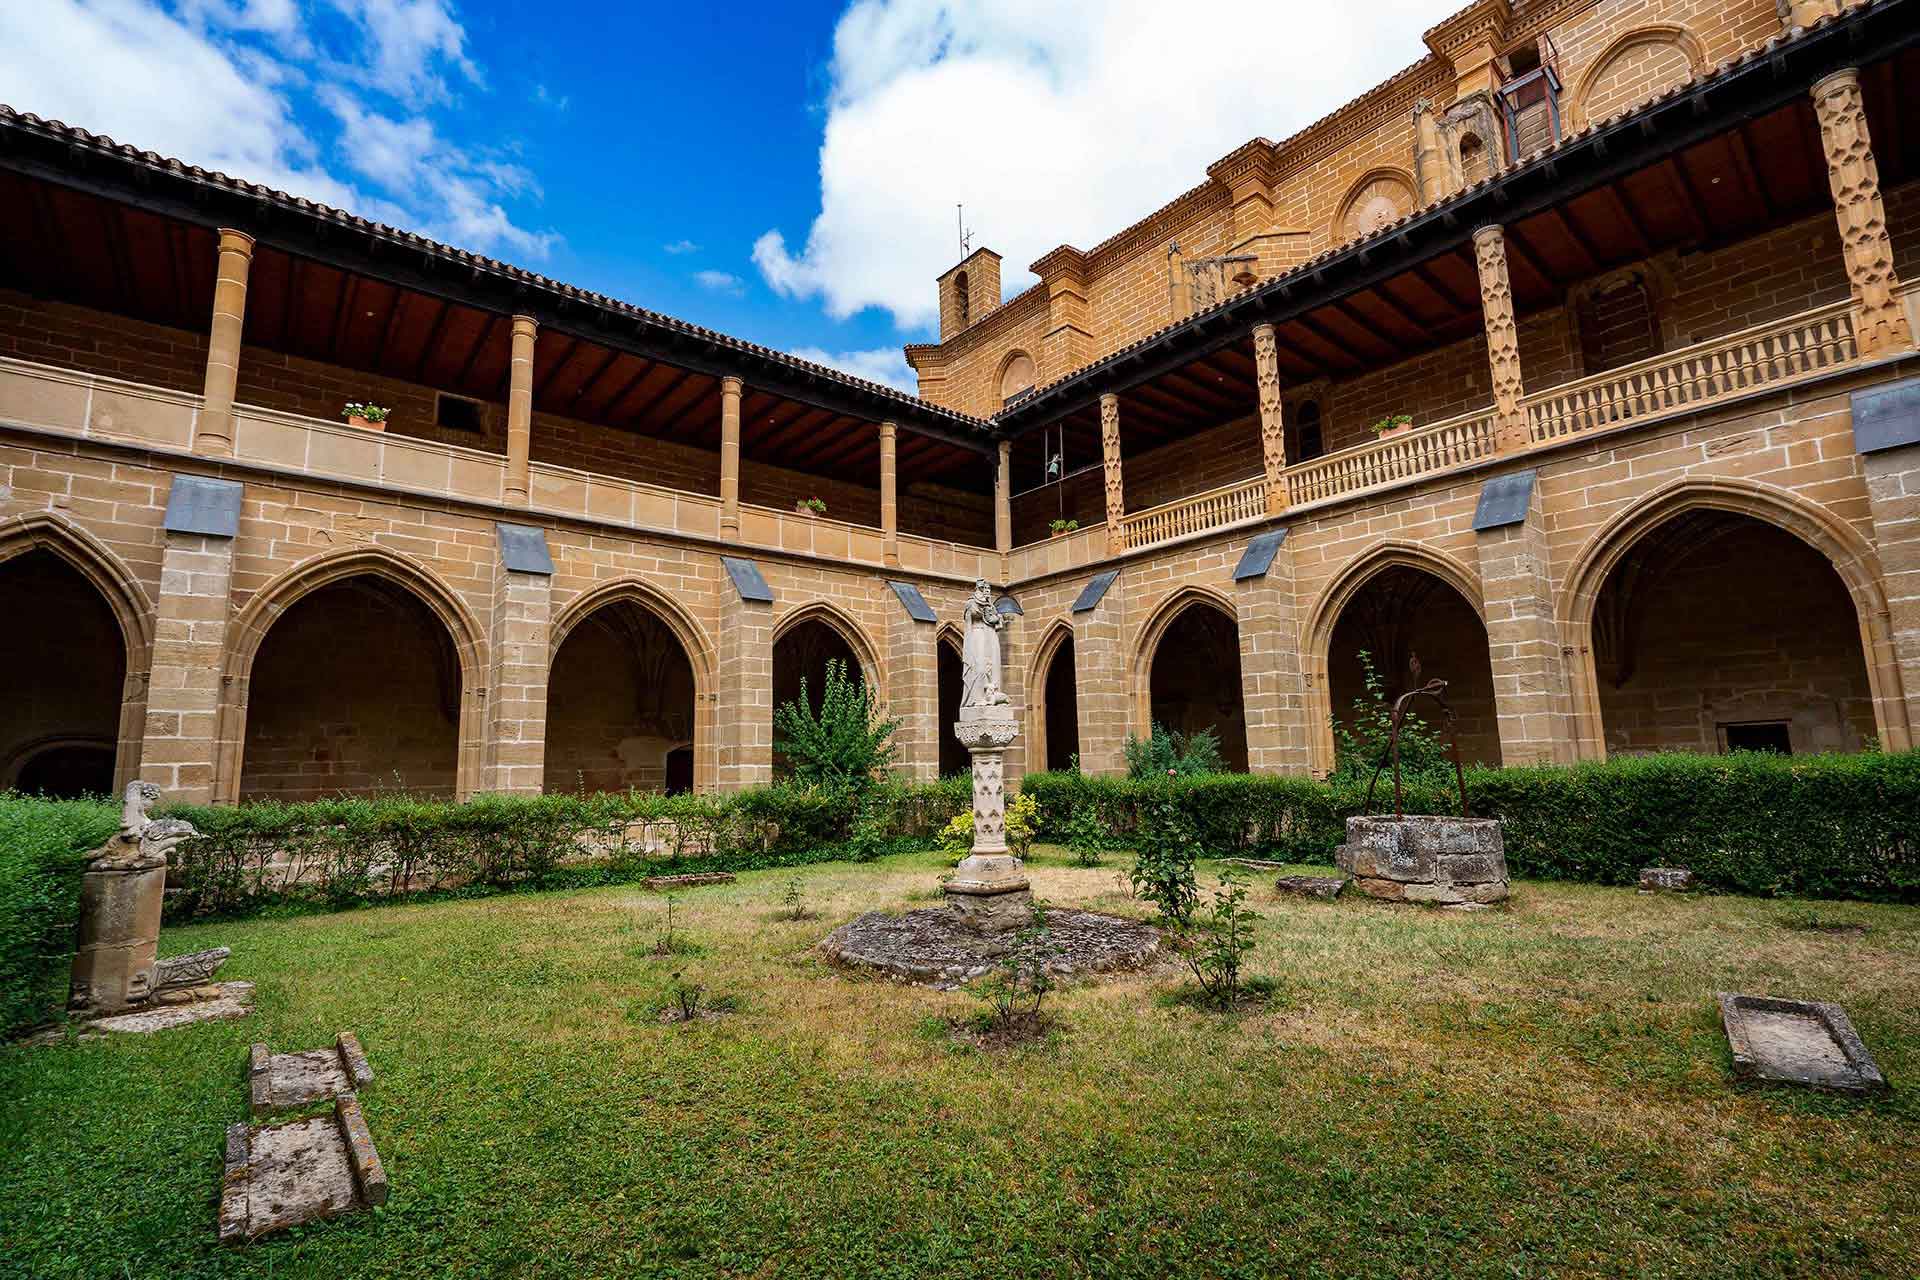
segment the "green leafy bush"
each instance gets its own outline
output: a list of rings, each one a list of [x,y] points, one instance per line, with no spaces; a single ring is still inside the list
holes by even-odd
[[[814,713],[805,677],[801,679],[798,697],[775,710],[776,750],[795,781],[802,784],[859,791],[874,783],[889,766],[895,753],[891,738],[899,722],[881,717],[876,696],[840,659],[827,662],[819,714]]]
[[[1174,732],[1155,721],[1148,738],[1141,740],[1130,733],[1123,747],[1129,776],[1137,780],[1204,775],[1224,773],[1226,769],[1217,733],[1210,729],[1197,730],[1189,734]]]
[[[1239,1002],[1243,988],[1241,972],[1245,958],[1255,947],[1252,924],[1261,917],[1245,905],[1247,889],[1230,864],[1223,869],[1206,917],[1194,919],[1188,928],[1177,932],[1174,946],[1199,984],[1202,998],[1220,1009],[1231,1009]]]
[[[1920,901],[1920,752],[1792,757],[1763,753],[1657,755],[1566,767],[1467,770],[1467,787],[1473,816],[1502,818],[1508,866],[1515,876],[1626,885],[1648,864],[1685,865],[1709,887],[1754,894]],[[1189,817],[1206,856],[1257,854],[1293,861],[1325,862],[1344,837],[1344,819],[1362,811],[1365,781],[1236,774],[1150,781],[1056,773],[1028,775],[1020,785],[1039,803],[1041,838],[1063,840],[1077,810],[1088,809],[1121,841],[1139,841],[1148,800],[1164,794]],[[1438,780],[1410,780],[1405,796],[1409,812],[1458,813],[1458,799],[1450,775]],[[1390,796],[1376,797],[1376,811],[1391,804]]]
[[[1370,653],[1363,649],[1358,654],[1364,689],[1352,702],[1348,719],[1332,719],[1336,765],[1333,777],[1336,781],[1359,781],[1363,786],[1384,762],[1391,773],[1390,748],[1393,700],[1389,698],[1385,679],[1375,670]],[[1429,699],[1411,703],[1402,727],[1399,749],[1402,780],[1413,778],[1449,783],[1454,776],[1451,756],[1440,732],[1428,724],[1417,709],[1432,706]]]
[[[85,800],[57,801],[8,793],[0,796],[0,1039],[58,1016],[65,1003],[77,924],[81,881],[87,855],[118,828],[118,811],[112,804]]]
[[[1199,836],[1186,806],[1170,782],[1154,786],[1143,807],[1135,860],[1130,879],[1135,894],[1155,903],[1163,917],[1181,928],[1189,923],[1198,900],[1194,866],[1202,851]]]

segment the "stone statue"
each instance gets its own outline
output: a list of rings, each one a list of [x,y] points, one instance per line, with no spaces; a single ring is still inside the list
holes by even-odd
[[[1020,734],[1016,711],[1000,684],[1002,633],[1010,618],[998,611],[990,583],[980,579],[964,608],[963,689],[959,716],[952,730],[970,753],[973,788],[974,839],[969,856],[962,860],[945,886],[946,898],[963,928],[983,934],[1006,934],[1027,922],[1032,893],[1021,860],[1009,852],[1005,828],[1004,754]]]
[[[977,580],[974,590],[963,611],[964,624],[962,712],[969,708],[1008,705],[1009,699],[1000,686],[1002,659],[1000,632],[1007,626],[1008,617],[997,610],[992,589],[985,579]]]
[[[90,870],[113,871],[131,871],[164,867],[168,853],[182,841],[199,834],[191,824],[179,819],[154,819],[149,816],[150,809],[160,798],[160,788],[151,782],[133,781],[125,788],[120,831],[96,851],[88,864]]]
[[[121,829],[92,854],[83,877],[79,944],[72,969],[70,1007],[92,1014],[111,1014],[146,1004],[158,996],[204,986],[228,955],[226,947],[163,960],[156,959],[168,855],[182,841],[200,834],[190,823],[177,819],[154,819],[149,812],[162,796],[156,784],[135,780],[125,788]]]

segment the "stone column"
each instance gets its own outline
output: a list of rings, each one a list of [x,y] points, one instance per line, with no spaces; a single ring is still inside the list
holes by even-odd
[[[1437,203],[1449,194],[1448,171],[1438,132],[1434,106],[1430,98],[1416,99],[1413,109],[1415,128],[1415,171],[1420,190],[1422,206]]]
[[[773,706],[772,663],[773,604],[741,600],[731,586],[723,582],[717,645],[719,651],[714,729],[717,752],[717,789],[734,792],[772,781]]]
[[[1267,575],[1234,583],[1250,772],[1254,773],[1307,775],[1311,767],[1305,684],[1297,636],[1297,617],[1288,549],[1283,543]]]
[[[1860,356],[1873,356],[1912,349],[1913,335],[1894,290],[1899,286],[1857,69],[1838,71],[1817,83],[1812,91],[1824,146],[1846,268],[1856,304],[1856,343]]]
[[[159,785],[173,802],[193,804],[215,803],[223,672],[231,611],[230,599],[234,539],[199,533],[168,532],[163,552],[147,709],[141,753],[140,778]]]
[[[247,287],[254,242],[248,234],[229,228],[219,230],[218,269],[205,372],[202,406],[194,438],[195,452],[226,457],[233,453],[233,409],[244,324]]]
[[[1004,556],[1012,549],[1012,521],[1010,508],[1011,492],[1011,442],[1003,439],[999,444],[994,494],[995,512],[995,549]]]
[[[1117,396],[1108,392],[1100,397],[1108,551],[1109,555],[1118,555],[1126,550],[1124,523],[1125,509],[1119,415]]]
[[[1898,683],[1904,703],[1904,721],[1892,714],[1882,729],[1882,748],[1893,751],[1911,749],[1920,738],[1920,443],[1864,454],[1861,460],[1865,471],[1875,543],[1887,599],[1893,653],[1868,652],[1868,663],[1882,672],[1885,684]]]
[[[1078,737],[1082,770],[1089,774],[1113,776],[1125,773],[1124,742],[1129,731],[1132,699],[1123,639],[1120,603],[1110,591],[1108,598],[1093,610],[1073,617]]]
[[[721,417],[720,534],[727,538],[738,538],[740,525],[739,506],[741,463],[740,428],[740,413],[742,382],[738,377],[726,376],[721,379]]]
[[[974,835],[970,855],[961,861],[944,887],[947,901],[963,926],[987,934],[1008,933],[1025,925],[1031,908],[1031,891],[1022,860],[1010,853],[1006,842],[1004,765],[1006,750],[1018,736],[1018,723],[1010,705],[964,707],[952,729],[970,752],[973,795]]]
[[[1283,405],[1280,388],[1276,332],[1272,324],[1260,324],[1253,329],[1262,447],[1266,481],[1266,509],[1269,516],[1278,516],[1286,510],[1288,503],[1285,472],[1286,466]]]
[[[880,501],[883,561],[888,567],[896,567],[900,564],[898,544],[897,453],[897,426],[891,422],[882,422],[879,427],[880,457]]]
[[[1496,447],[1503,454],[1523,448],[1529,439],[1521,403],[1524,395],[1517,328],[1503,232],[1497,225],[1476,230],[1473,237],[1480,285],[1494,399]]]
[[[494,575],[492,627],[489,635],[492,663],[488,712],[488,777],[483,785],[490,791],[511,794],[540,794],[543,790],[548,680],[551,666],[551,575],[517,571],[497,562]]]
[[[1524,521],[1477,531],[1476,537],[1502,764],[1509,766],[1572,762],[1577,756],[1566,655],[1555,619],[1549,550],[1541,498],[1536,487]]]
[[[530,500],[530,440],[537,323],[531,316],[515,315],[512,322],[511,357],[507,415],[507,466],[504,499],[509,505],[526,506]]]
[[[903,608],[892,611],[887,629],[889,687],[886,692],[887,713],[898,721],[895,737],[896,752],[895,771],[914,782],[935,782],[939,773],[939,717],[938,662],[940,641],[934,624],[914,621]]]

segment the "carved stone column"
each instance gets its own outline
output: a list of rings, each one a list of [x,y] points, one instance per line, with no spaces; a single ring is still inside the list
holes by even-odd
[[[1862,357],[1904,350],[1913,347],[1913,338],[1906,316],[1894,294],[1898,281],[1858,74],[1854,68],[1837,72],[1818,82],[1812,90],[1828,166],[1845,263],[1857,307],[1856,345]]]
[[[254,242],[247,234],[230,228],[219,230],[218,269],[203,389],[203,403],[193,442],[195,452],[220,456],[233,454],[233,407],[242,340],[249,274]]]
[[[1272,324],[1260,324],[1253,329],[1262,447],[1266,481],[1266,509],[1269,516],[1277,516],[1286,510],[1288,503],[1285,472],[1287,461],[1285,453],[1283,405],[1281,395],[1276,332]]]
[[[1108,553],[1114,556],[1126,550],[1124,523],[1125,510],[1118,401],[1116,395],[1109,393],[1101,396],[1100,405],[1104,468]]]
[[[995,509],[995,546],[997,551],[1004,556],[1012,549],[1012,523],[1010,507],[1011,489],[1011,442],[1004,440],[999,443],[994,495]]]
[[[882,422],[879,427],[880,459],[880,507],[884,564],[891,567],[899,566],[897,479],[897,426],[891,422]]]
[[[537,323],[531,316],[517,315],[512,319],[511,357],[507,412],[507,467],[503,499],[510,505],[528,505],[530,498],[530,440]]]
[[[741,460],[740,441],[740,405],[743,383],[737,377],[728,376],[721,379],[721,420],[720,531],[723,537],[737,538],[740,524],[739,504]]]
[[[1502,228],[1490,225],[1477,230],[1473,236],[1482,301],[1494,401],[1496,446],[1502,454],[1525,446],[1528,436],[1521,403],[1524,391],[1513,298]]]
[[[964,927],[986,934],[1005,933],[1022,927],[1031,908],[1030,884],[1021,859],[1010,852],[1006,843],[1004,765],[1005,753],[1019,735],[1017,722],[1010,706],[966,707],[952,729],[970,752],[973,793],[974,837],[969,856],[961,861],[944,887],[948,903]]]

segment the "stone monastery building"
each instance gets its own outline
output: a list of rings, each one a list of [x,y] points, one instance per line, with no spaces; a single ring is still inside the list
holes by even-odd
[[[1331,766],[1331,721],[1360,691],[1362,650],[1397,688],[1413,656],[1449,681],[1470,756],[1516,764],[1658,750],[1909,748],[1920,713],[1920,0],[1478,0],[1426,34],[1424,58],[1292,138],[1238,145],[1186,193],[1095,247],[1060,246],[1031,265],[1040,283],[1003,302],[999,255],[982,248],[939,277],[941,342],[909,348],[919,398],[62,124],[0,109],[0,784],[62,791],[146,777],[181,799],[305,798],[384,786],[447,794],[639,787],[734,789],[773,777],[773,707],[844,656],[901,720],[901,768],[920,779],[957,767],[958,607],[980,576],[1009,591],[1006,688],[1029,715],[1012,767],[1118,770],[1127,733],[1215,726],[1237,767],[1307,773]],[[345,401],[390,406],[383,431],[341,422]]]

